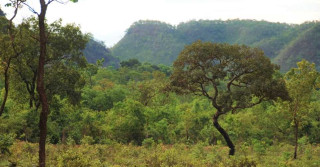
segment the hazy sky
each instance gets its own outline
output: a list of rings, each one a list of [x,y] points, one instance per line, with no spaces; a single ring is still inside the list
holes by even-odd
[[[133,22],[140,20],[159,20],[173,25],[192,20],[206,19],[213,20],[220,19],[224,20],[231,19],[247,19],[264,20],[274,22],[280,22],[300,24],[306,21],[320,20],[320,0],[79,0],[79,3],[69,3],[65,4],[53,3],[49,6],[47,15],[49,22],[62,18],[64,23],[75,23],[81,26],[83,31],[92,33],[96,39],[104,41],[107,46],[111,47],[123,37],[126,31]],[[33,14],[25,7],[19,14],[18,20]],[[0,0],[1,7],[10,16],[11,12],[3,5],[9,0]],[[28,0],[30,5],[34,6],[38,9],[39,0]]]

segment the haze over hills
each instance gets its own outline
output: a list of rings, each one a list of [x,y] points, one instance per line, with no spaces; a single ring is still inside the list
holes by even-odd
[[[110,49],[105,46],[103,42],[100,42],[93,39],[89,39],[91,40],[88,42],[86,47],[84,51],[83,50],[84,55],[89,63],[91,63],[95,64],[97,60],[105,59],[104,60],[103,65],[106,66],[113,66],[117,68],[119,66],[120,62],[119,58],[114,57],[112,54]]]
[[[273,23],[264,21],[244,20],[230,20],[226,21],[216,20],[212,21],[208,20],[200,20],[198,21],[191,21],[174,26],[158,21],[140,21],[136,22],[128,29],[126,34],[112,49],[113,56],[117,57],[121,60],[126,60],[134,58],[142,62],[147,62],[155,64],[160,64],[171,65],[185,45],[190,44],[197,40],[235,44],[244,44],[254,47],[258,47],[262,49],[268,57],[281,66],[281,71],[285,71],[295,66],[295,63],[303,58],[316,64],[320,63],[320,22],[309,22],[299,25],[293,25],[281,23]]]

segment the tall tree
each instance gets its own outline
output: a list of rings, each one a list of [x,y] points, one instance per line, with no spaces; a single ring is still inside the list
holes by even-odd
[[[290,96],[292,100],[289,104],[289,109],[292,115],[292,117],[294,125],[294,133],[295,139],[294,144],[295,142],[294,157],[292,158],[296,159],[297,157],[298,140],[299,132],[299,128],[301,121],[302,117],[307,110],[310,104],[310,100],[314,91],[319,85],[316,84],[318,76],[319,78],[319,73],[317,72],[315,68],[315,64],[313,62],[312,64],[305,60],[301,60],[303,61],[297,63],[298,68],[293,68],[285,75],[287,88]]]
[[[235,147],[226,130],[221,127],[218,121],[220,116],[232,111],[233,113],[239,110],[251,107],[262,102],[262,101],[276,99],[280,97],[284,99],[289,99],[288,94],[286,90],[284,81],[273,76],[278,67],[271,63],[269,59],[265,57],[263,53],[260,49],[252,48],[242,45],[214,44],[210,42],[204,42],[198,41],[185,47],[173,65],[173,72],[170,78],[174,90],[181,93],[193,93],[207,97],[211,102],[216,111],[212,118],[214,126],[224,138],[230,150],[228,155],[234,155],[235,151]]]
[[[28,4],[28,0],[23,0],[21,1],[24,5],[28,6],[31,11],[38,16],[38,21],[39,31],[38,38],[40,51],[38,64],[37,75],[37,92],[38,92],[41,105],[41,109],[39,125],[40,132],[39,147],[39,166],[41,167],[45,167],[45,145],[47,133],[47,119],[49,112],[49,106],[45,89],[44,79],[45,67],[44,69],[47,53],[47,49],[48,37],[47,28],[45,23],[47,10],[49,5],[53,2],[58,1],[56,2],[63,3],[59,0],[39,0],[40,6],[40,12],[37,12],[33,7]],[[9,0],[8,4],[12,4],[12,0]],[[78,1],[77,0],[71,0],[69,1],[76,2]]]
[[[3,72],[4,80],[5,91],[4,93],[2,102],[0,108],[0,117],[5,109],[5,105],[8,97],[9,91],[9,85],[10,71],[12,60],[18,57],[21,53],[21,46],[18,45],[16,41],[16,37],[17,33],[15,32],[15,28],[13,24],[13,19],[17,16],[18,10],[21,6],[22,0],[11,0],[11,3],[8,5],[14,7],[14,13],[12,17],[8,20],[8,25],[4,25],[5,29],[7,29],[7,33],[1,34],[1,40],[2,46],[0,54],[1,55]],[[3,18],[0,19],[3,20]]]
[[[77,26],[70,24],[63,26],[60,20],[47,25],[50,35],[48,38],[48,47],[47,45],[48,52],[45,64],[46,75],[45,84],[48,99],[49,104],[54,95],[59,95],[68,98],[72,104],[76,104],[79,100],[80,95],[79,88],[82,84],[80,82],[81,80],[79,68],[84,67],[86,63],[81,51],[84,49],[89,38],[87,34],[83,34]],[[26,19],[17,27],[21,32],[20,37],[26,40],[21,41],[24,45],[25,51],[17,58],[13,62],[13,67],[15,79],[20,82],[15,82],[14,85],[19,87],[24,86],[27,92],[23,91],[23,93],[28,93],[29,95],[29,104],[30,108],[36,107],[37,110],[39,106],[39,101],[36,95],[36,83],[38,60],[35,55],[39,55],[38,41],[33,38],[38,32],[37,19],[33,17]],[[55,78],[52,77],[59,77],[59,81]],[[18,94],[22,93],[20,90]]]

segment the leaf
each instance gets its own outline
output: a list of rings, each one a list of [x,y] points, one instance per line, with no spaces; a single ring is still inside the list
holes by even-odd
[[[12,5],[12,3],[9,3],[5,4],[5,7],[11,7]]]

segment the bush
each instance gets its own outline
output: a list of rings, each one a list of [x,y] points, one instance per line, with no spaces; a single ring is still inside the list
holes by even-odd
[[[1,154],[6,154],[6,153],[10,154],[9,148],[12,144],[13,145],[14,140],[16,135],[14,134],[0,134],[0,150]]]
[[[80,149],[82,150],[76,150],[76,151],[72,149],[68,150],[60,155],[59,156],[57,159],[58,159],[58,167],[89,167],[100,166],[101,164],[99,160],[98,159],[94,159],[90,156],[94,156],[93,155],[89,153],[92,153],[88,151],[84,148]]]
[[[142,145],[147,148],[149,148],[155,145],[155,143],[153,139],[154,138],[147,138],[143,140]]]
[[[85,136],[81,139],[80,143],[85,145],[88,144],[86,145],[91,145],[95,143],[94,139],[92,138],[94,137],[89,136]]]

